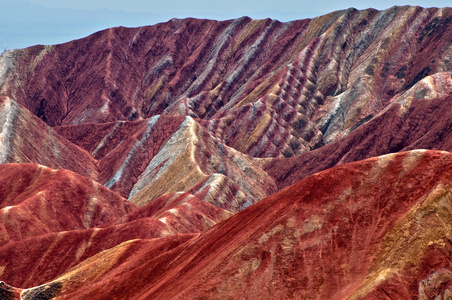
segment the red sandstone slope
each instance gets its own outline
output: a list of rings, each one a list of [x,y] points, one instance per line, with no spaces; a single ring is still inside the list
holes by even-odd
[[[12,99],[7,97],[0,97],[0,163],[36,163],[56,169],[68,169],[87,177],[96,180],[98,176],[97,164],[90,154],[60,136],[51,128],[31,113],[25,108]]]
[[[92,228],[98,226],[103,226],[111,224],[118,218],[132,211],[137,208],[115,193],[101,185],[75,173],[65,170],[53,170],[47,167],[34,164],[0,164],[0,193],[1,205],[0,215],[2,220],[1,227],[1,245],[14,241],[20,240],[52,232],[56,232]]]
[[[142,28],[112,28],[66,44],[6,51],[0,57],[0,162],[34,162],[56,169],[68,169],[80,174],[33,165],[0,165],[1,234],[0,257],[0,279],[20,289],[0,285],[0,298],[22,294],[27,300],[53,297],[94,299],[99,298],[276,298],[379,299],[386,296],[400,299],[446,297],[451,293],[449,192],[452,160],[449,153],[416,151],[374,158],[337,167],[342,164],[389,153],[421,148],[452,151],[450,104],[452,100],[452,8],[424,8],[404,6],[383,11],[346,9],[313,19],[285,23],[245,18],[220,22],[194,19],[178,20]]]
[[[89,265],[89,273],[95,278],[100,275],[102,263],[115,264],[129,244],[142,244],[146,246],[146,251],[149,256],[155,257],[184,243],[198,234],[185,234],[173,235],[161,238],[153,238],[151,233],[144,233],[150,229],[143,226],[129,226],[127,230],[122,229],[118,230],[111,227],[99,230],[69,231],[58,234],[51,234],[2,246],[0,250],[0,261],[5,267],[1,275],[2,282],[24,288],[30,288],[34,294],[39,294],[39,289],[33,288],[59,277],[73,267],[81,263],[86,264],[93,261],[90,257],[108,249],[115,254],[102,262],[95,260],[94,265]],[[52,299],[52,289],[45,285],[40,298],[38,297],[30,299]],[[88,273],[74,280],[74,284],[81,286],[86,282],[93,279]],[[98,297],[105,299],[102,295]],[[22,291],[22,295],[27,293]]]
[[[146,120],[131,122],[118,121],[114,123],[98,124],[86,124],[59,127],[54,130],[11,99],[4,98],[4,105],[0,119],[3,123],[2,138],[0,144],[3,155],[2,162],[36,162],[55,168],[69,169],[93,179],[141,206],[158,197],[175,192],[190,192],[205,201],[234,212],[244,208],[277,190],[273,181],[250,156],[241,153],[225,145],[191,117],[155,116]]]
[[[40,46],[4,52],[0,58],[0,93],[25,112],[21,104],[79,147],[39,152],[16,141],[10,153],[31,156],[18,161],[35,162],[55,168],[67,168],[94,179],[140,205],[165,194],[176,192],[189,192],[208,202],[232,211],[238,211],[275,191],[308,175],[340,163],[401,150],[417,148],[448,149],[447,142],[436,139],[434,134],[405,146],[401,146],[401,137],[378,139],[372,151],[363,146],[356,134],[346,142],[349,136],[373,119],[373,128],[367,127],[362,139],[368,141],[374,132],[399,130],[376,120],[393,108],[390,103],[398,103],[410,111],[411,98],[440,98],[450,96],[452,10],[404,6],[381,11],[371,10],[359,11],[352,9],[336,12],[313,19],[282,23],[271,20],[253,20],[245,18],[220,22],[194,19],[174,20],[153,26],[137,28],[115,28],[99,32],[86,38],[55,46]],[[51,130],[40,123],[33,136],[49,139],[46,133]],[[413,129],[420,138],[425,125],[419,121],[418,127],[411,126],[406,135]],[[55,143],[70,144],[52,131],[51,140]],[[281,157],[274,163],[250,157]],[[449,130],[446,122],[435,127],[437,132]],[[418,119],[429,118],[428,111],[418,111]],[[170,160],[168,154],[179,153],[178,159]],[[301,156],[287,162],[282,157]],[[336,146],[322,146],[340,141]],[[183,152],[184,142],[190,145]],[[27,136],[25,131],[16,136]],[[3,162],[15,161],[10,157]]]
[[[310,152],[287,159],[270,159],[266,161],[263,169],[274,178],[279,188],[283,188],[309,175],[332,167],[339,164],[350,162],[385,154],[416,149],[438,149],[452,152],[452,112],[450,108],[452,104],[452,87],[449,73],[449,88],[447,92],[448,96],[439,98],[425,99],[410,98],[409,101],[396,101],[377,116],[360,127],[343,139]]]
[[[117,221],[119,224],[147,218],[155,218],[167,225],[167,229],[172,233],[185,233],[202,232],[232,215],[232,213],[205,202],[195,196],[188,193],[173,193],[153,200],[153,201],[122,218]]]
[[[55,130],[62,136],[87,151],[97,160],[99,171],[98,181],[118,193],[127,198],[133,186],[136,182],[138,178],[144,171],[149,163],[158,152],[163,145],[175,134],[183,121],[184,117],[177,117],[157,116],[146,120],[131,122],[120,121],[111,123],[99,124],[95,124],[91,123],[72,126],[64,126],[56,127]]]
[[[377,114],[392,101],[393,97],[406,91],[426,76],[451,70],[450,52],[452,9],[423,8],[404,6],[381,11],[371,10],[358,11],[353,9],[335,12],[315,19],[282,23],[272,20],[253,20],[245,18],[220,22],[194,19],[174,20],[153,26],[134,28],[114,28],[99,32],[86,38],[55,46],[39,46],[4,53],[1,58],[0,95],[6,95],[16,100],[52,126],[77,124],[90,122],[99,123],[120,120],[139,120],[162,114],[190,116],[205,120],[208,130],[239,151],[260,157],[300,154],[345,136],[357,126]]]
[[[169,207],[161,208],[158,214],[149,212],[153,209],[145,206],[118,220],[116,225],[106,226],[84,230],[75,230],[39,235],[39,236],[12,242],[0,247],[0,263],[3,267],[0,279],[14,286],[29,288],[43,284],[60,276],[71,268],[102,251],[113,248],[127,241],[157,239],[152,242],[145,242],[149,245],[164,243],[164,247],[153,253],[153,255],[158,255],[182,243],[213,226],[232,214],[188,195],[179,195]],[[163,203],[168,199],[163,199],[156,202]]]
[[[161,115],[142,121],[109,123],[100,125],[84,124],[55,128],[59,133],[91,153],[98,161],[100,171],[99,182],[126,197],[139,206],[144,205],[157,197],[176,192],[189,192],[209,203],[234,212],[244,208],[276,191],[276,184],[253,158],[226,145],[190,116],[184,118]],[[89,127],[94,127],[98,130],[89,131]]]
[[[1,164],[0,169],[0,205],[0,233],[1,237],[0,250],[0,279],[15,286],[30,287],[42,284],[59,276],[71,267],[100,252],[114,247],[124,242],[135,239],[151,239],[179,235],[171,240],[173,245],[193,237],[193,233],[202,232],[228,217],[232,214],[188,194],[183,194],[164,197],[138,209],[135,205],[98,183],[67,170],[55,170],[35,164]]]
[[[55,129],[60,135],[36,120],[24,124],[23,128],[40,127],[32,135],[56,144],[70,145],[61,135],[78,146],[38,151],[12,139],[9,143],[13,155],[28,157],[17,161],[39,163],[55,168],[67,168],[96,180],[140,205],[171,192],[189,192],[208,202],[232,211],[238,211],[275,191],[308,175],[340,163],[417,147],[436,149],[449,149],[446,142],[435,139],[435,134],[404,146],[398,141],[407,139],[389,134],[373,143],[374,150],[368,151],[354,132],[360,128],[365,141],[375,132],[399,130],[378,121],[392,109],[391,103],[402,105],[410,118],[412,98],[429,99],[446,97],[451,94],[450,73],[452,67],[449,55],[452,48],[452,9],[427,9],[405,6],[381,11],[371,10],[359,11],[352,9],[333,13],[313,19],[282,23],[271,20],[253,20],[245,18],[220,22],[194,19],[178,20],[142,28],[114,28],[99,32],[86,38],[55,46],[40,46],[4,52],[0,58],[0,94],[24,112],[24,106]],[[420,122],[405,132],[408,137],[413,129],[420,139],[425,124]],[[436,126],[436,132],[448,131],[447,121]],[[279,157],[275,163],[250,157]],[[419,119],[430,118],[429,110],[417,113]],[[179,159],[168,160],[170,151],[177,151]],[[179,172],[183,160],[188,162],[183,172]],[[373,128],[362,129],[372,119]],[[287,162],[282,157],[301,156]],[[187,151],[182,151],[185,142],[191,145]],[[5,122],[15,127],[20,127],[18,122]],[[13,157],[8,157],[2,162],[14,162]],[[16,136],[28,136],[22,130]],[[241,157],[234,161],[228,157]]]
[[[201,235],[157,256],[153,255],[153,249],[151,242],[131,241],[92,257],[46,285],[25,291],[23,295],[56,287],[53,295],[66,299],[130,298],[191,299],[202,297],[215,298],[283,298],[372,299],[386,297],[393,299],[446,295],[451,282],[449,224],[452,220],[451,210],[452,154],[438,151],[412,151],[378,157],[340,166],[311,176],[259,202],[215,226]]]

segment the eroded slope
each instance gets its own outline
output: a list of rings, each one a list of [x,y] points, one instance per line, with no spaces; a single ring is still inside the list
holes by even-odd
[[[333,168],[309,177],[257,203],[183,244],[156,257],[150,256],[153,248],[147,249],[144,241],[131,241],[94,256],[38,290],[50,285],[59,285],[60,289],[56,295],[64,298],[79,299],[103,297],[117,297],[173,299],[222,298],[284,298],[373,299],[387,296],[396,299],[443,296],[449,293],[450,279],[450,233],[451,213],[452,155],[446,152],[418,150],[374,158]],[[24,293],[32,293],[32,288]],[[97,265],[96,271],[90,268]]]
[[[157,115],[170,115],[189,116],[206,120],[208,129],[228,145],[242,152],[260,157],[297,155],[344,137],[355,128],[377,114],[400,94],[406,91],[426,76],[451,70],[452,10],[448,8],[424,8],[404,6],[391,8],[383,11],[369,10],[359,11],[352,9],[335,12],[318,18],[282,23],[271,19],[255,20],[247,18],[217,22],[209,20],[184,19],[140,28],[114,28],[99,32],[86,38],[55,46],[40,46],[6,52],[1,56],[2,76],[1,95],[6,95],[23,105],[51,126],[147,119]]]

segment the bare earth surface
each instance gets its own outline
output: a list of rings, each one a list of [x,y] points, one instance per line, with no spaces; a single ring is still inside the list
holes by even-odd
[[[448,299],[452,294],[452,109],[452,8],[427,8],[404,6],[381,11],[348,9],[315,18],[284,23],[269,19],[255,20],[246,17],[226,21],[175,19],[157,25],[135,28],[111,28],[65,44],[10,50],[0,55],[0,282],[0,299]]]

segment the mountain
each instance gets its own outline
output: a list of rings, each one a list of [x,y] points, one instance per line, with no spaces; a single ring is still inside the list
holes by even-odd
[[[45,292],[62,298],[79,299],[97,298],[164,299],[284,298],[373,299],[406,299],[415,296],[448,295],[451,281],[450,246],[452,156],[449,152],[417,150],[398,154],[391,154],[340,166],[315,174],[258,202],[199,235],[180,241],[183,236],[151,240],[136,239],[128,241],[90,257],[45,285],[21,291],[23,297],[36,297]],[[45,261],[58,260],[61,256],[57,254]]]
[[[116,246],[126,241],[136,239],[152,239],[173,236],[175,240],[185,240],[194,234],[202,232],[233,214],[207,203],[188,193],[167,195],[139,208],[109,189],[87,178],[67,170],[55,170],[36,164],[2,164],[0,168],[1,199],[0,214],[2,221],[1,226],[0,263],[2,267],[2,280],[12,284],[24,287],[31,287],[45,283],[80,262],[102,251]]]
[[[96,298],[163,299],[209,298],[318,299],[447,298],[450,294],[449,210],[452,140],[450,133],[452,129],[452,8],[395,7],[382,11],[349,9],[314,18],[283,23],[272,19],[254,20],[247,17],[224,21],[197,19],[175,19],[152,26],[133,28],[115,27],[67,43],[5,51],[0,57],[0,235],[0,294],[6,299]]]

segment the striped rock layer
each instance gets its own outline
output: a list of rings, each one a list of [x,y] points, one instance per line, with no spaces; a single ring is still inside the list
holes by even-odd
[[[131,299],[223,299],[227,298],[242,299],[381,299],[386,297],[396,299],[448,297],[452,291],[452,270],[450,265],[451,245],[451,215],[452,153],[439,151],[416,150],[382,156],[340,166],[313,175],[247,208],[199,235],[179,235],[153,240],[138,239],[130,240],[90,257],[48,282],[37,287],[15,290],[25,299],[36,299],[47,292],[60,299],[126,298]],[[47,261],[59,259],[56,254]]]
[[[255,158],[290,157],[301,155],[343,139],[367,122],[378,116],[392,103],[403,103],[405,114],[413,99],[440,98],[451,94],[450,74],[452,66],[452,32],[451,28],[452,12],[451,8],[428,8],[404,6],[381,11],[348,9],[316,18],[283,23],[271,19],[257,20],[246,18],[224,21],[185,19],[139,28],[114,28],[98,32],[86,38],[55,46],[39,46],[2,53],[0,60],[0,95],[4,103],[4,122],[11,124],[16,106],[24,107],[59,133],[90,154],[73,149],[75,161],[53,163],[53,159],[11,159],[6,153],[20,151],[4,149],[5,162],[34,162],[58,168],[67,168],[97,181],[130,199],[137,195],[136,203],[142,204],[170,192],[186,192],[203,182],[215,183],[213,188],[215,196],[206,196],[206,201],[213,203],[216,196],[222,204],[230,198],[235,204],[218,205],[236,212],[274,192],[279,182],[271,183],[274,177],[246,158],[239,170],[227,159],[235,150]],[[139,193],[150,179],[163,182],[181,166],[180,161],[191,161],[193,166],[185,165],[193,173],[179,172],[178,182],[143,190],[147,197]],[[180,154],[170,161],[164,160],[169,150]],[[246,179],[237,180],[237,172],[245,173]],[[88,165],[76,166],[81,161],[89,161]],[[195,146],[183,149],[185,142]],[[219,165],[217,159],[225,161],[225,166]],[[5,137],[12,141],[10,133],[5,132]],[[249,176],[259,177],[254,182]]]
[[[55,170],[36,164],[1,164],[0,169],[0,200],[0,226],[0,279],[16,286],[29,287],[40,285],[60,275],[70,268],[98,253],[130,240],[139,239],[151,239],[169,237],[175,241],[184,241],[209,228],[233,214],[208,203],[188,193],[179,193],[167,195],[139,208],[109,189],[87,178],[67,170]]]
[[[379,299],[383,297],[426,299],[451,296],[449,221],[450,153],[415,149],[452,151],[452,9],[403,6],[382,11],[349,9],[310,19],[282,23],[272,19],[254,20],[246,17],[225,21],[186,19],[137,28],[111,28],[65,44],[5,51],[0,57],[0,281],[0,296],[6,299],[48,299],[55,297],[70,299],[122,298],[139,299],[236,298]]]

